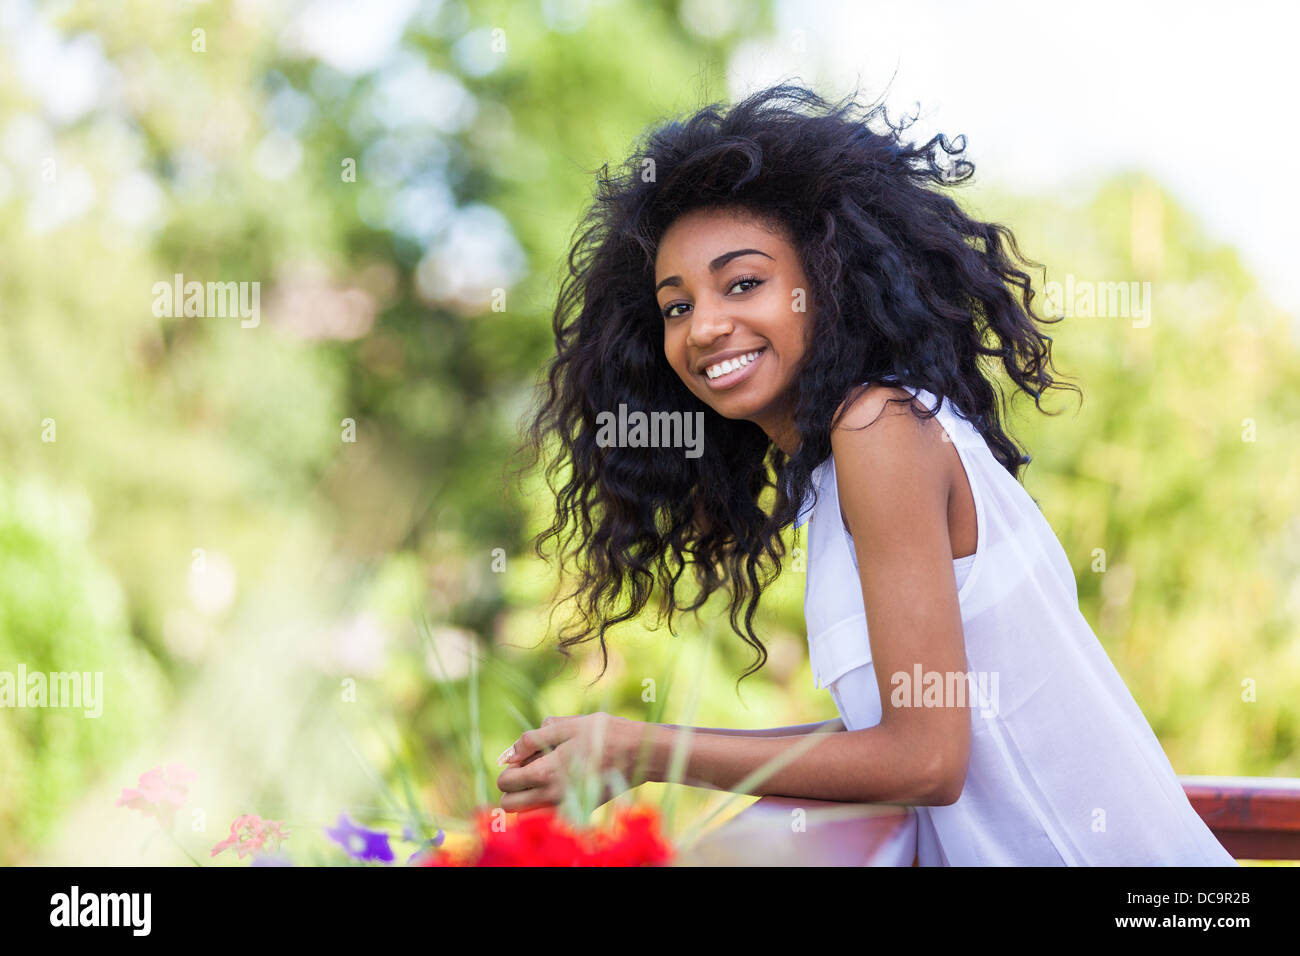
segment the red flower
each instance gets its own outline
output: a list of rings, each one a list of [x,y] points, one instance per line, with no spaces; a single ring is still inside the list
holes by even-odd
[[[595,836],[599,861],[596,865],[614,866],[660,865],[671,859],[672,847],[660,836],[657,812],[651,806],[634,806],[616,813],[613,834],[597,832]]]
[[[478,810],[477,816],[480,844],[476,857],[464,858],[439,849],[420,864],[430,866],[621,866],[660,865],[672,858],[672,848],[659,834],[657,811],[651,805],[616,809],[614,823],[608,831],[593,830],[578,832],[551,807],[516,816],[500,831],[492,827],[492,810]]]

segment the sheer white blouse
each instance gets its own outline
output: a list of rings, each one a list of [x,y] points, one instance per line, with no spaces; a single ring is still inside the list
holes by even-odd
[[[1079,609],[1074,572],[1060,544],[1034,500],[994,457],[978,430],[946,399],[936,416],[957,449],[974,497],[978,528],[976,553],[954,562],[969,671],[964,682],[971,708],[971,755],[964,791],[952,806],[917,807],[917,852],[920,865],[1237,865],[1193,809],[1150,726]],[[808,523],[805,615],[814,683],[829,692],[848,731],[873,726],[881,721],[881,706],[853,542],[841,518],[834,461],[830,457],[813,473],[819,500],[804,507],[799,524]],[[923,389],[907,389],[932,409],[938,399]]]

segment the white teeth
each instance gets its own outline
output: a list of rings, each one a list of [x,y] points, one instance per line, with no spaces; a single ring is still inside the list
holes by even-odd
[[[714,379],[746,366],[756,359],[763,350],[761,349],[733,359],[727,360],[707,368],[705,372],[708,378]]]

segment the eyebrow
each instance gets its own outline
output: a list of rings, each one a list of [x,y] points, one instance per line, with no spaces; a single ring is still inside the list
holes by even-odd
[[[758,254],[774,260],[772,256],[757,249],[748,248],[731,251],[723,254],[710,261],[708,268],[710,272],[716,272],[724,267],[732,260],[738,257],[749,254]],[[662,280],[655,286],[655,294],[666,285],[681,285],[681,275],[673,275]]]

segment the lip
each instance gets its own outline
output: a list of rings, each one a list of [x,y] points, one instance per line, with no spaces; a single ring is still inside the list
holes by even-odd
[[[713,356],[702,362],[698,373],[711,390],[725,390],[734,387],[749,377],[755,369],[765,358],[768,349],[765,345],[759,349],[739,350],[734,350]],[[719,362],[747,354],[755,351],[759,351],[759,355],[747,365],[711,380],[704,370]]]
[[[728,349],[705,357],[695,364],[694,371],[698,374],[703,374],[707,368],[724,361],[737,358],[766,348],[766,346],[758,346],[745,349]]]

